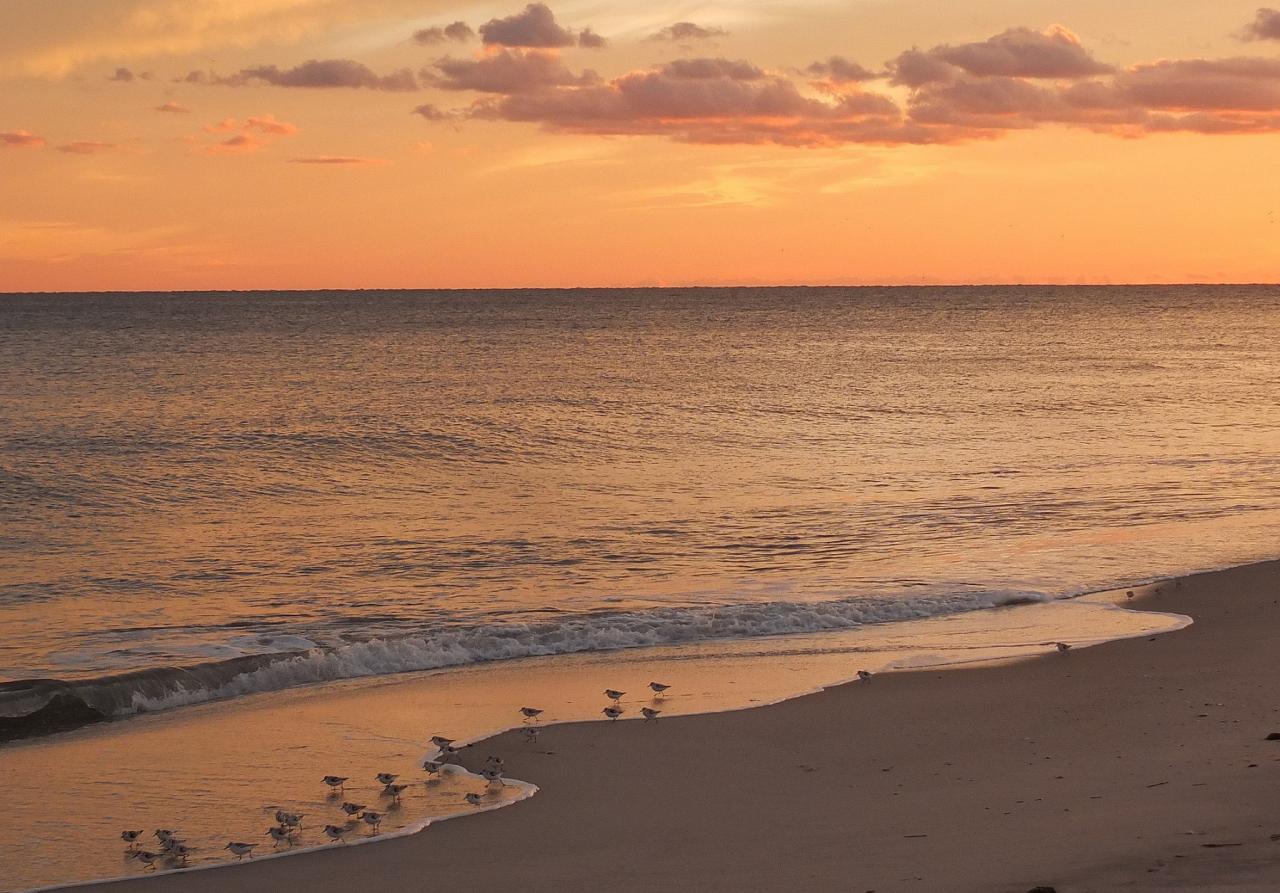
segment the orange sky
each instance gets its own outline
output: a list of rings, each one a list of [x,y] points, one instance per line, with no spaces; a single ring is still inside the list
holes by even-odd
[[[445,287],[777,283],[1280,281],[1280,14],[1251,2],[1200,3],[1007,0],[811,0],[698,3],[666,2],[456,3],[437,0],[10,0],[0,7],[0,291],[177,288]]]

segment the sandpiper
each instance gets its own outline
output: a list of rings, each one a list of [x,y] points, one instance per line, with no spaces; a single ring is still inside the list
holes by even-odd
[[[338,842],[342,840],[344,835],[349,829],[329,824],[325,826],[323,830],[326,836],[333,842]]]
[[[280,827],[272,827],[267,830],[266,834],[272,838],[276,847],[283,843],[292,846],[293,842],[291,835],[292,833],[289,829]]]
[[[149,868],[154,869],[156,861],[161,857],[158,854],[144,850],[136,850],[131,855],[131,857],[140,861],[147,865]]]
[[[172,835],[161,840],[161,849],[168,853],[173,854],[184,845],[185,842]]]
[[[144,833],[140,830],[126,830],[121,832],[120,837],[128,846],[131,849],[136,847],[139,837]]]
[[[422,769],[430,775],[436,775],[440,772],[441,764],[435,761],[427,760],[423,764]]]
[[[863,682],[870,681],[873,675],[870,671],[863,670],[859,670],[856,675],[859,680]]]
[[[389,785],[397,780],[398,776],[399,775],[385,772],[380,772],[375,776],[375,780],[379,783],[384,785]]]
[[[666,684],[654,681],[649,683],[649,688],[654,692],[656,696],[661,697],[666,690],[672,687],[668,684]]]
[[[174,842],[165,849],[170,858],[179,862],[184,865],[187,864],[189,856],[193,849],[180,842]]]
[[[520,711],[526,719],[526,721],[531,720],[537,721],[537,717],[544,711],[540,708],[528,707],[520,707]]]
[[[611,720],[615,721],[625,712],[622,708],[614,706],[610,706],[603,709],[602,713],[610,718]]]
[[[404,783],[390,784],[385,785],[382,795],[392,797],[394,801],[398,801],[403,791],[407,789],[409,785]]]
[[[237,841],[229,842],[224,848],[231,851],[239,860],[243,859],[246,855],[252,860],[252,852],[256,845]]]
[[[367,805],[363,804],[356,804],[346,801],[341,804],[341,810],[349,816],[354,816],[364,810],[365,810]]]
[[[175,836],[176,832],[170,829],[158,829],[153,832],[155,837],[162,843],[166,840]]]
[[[442,749],[454,743],[454,739],[449,738],[438,735],[433,735],[430,740],[432,744],[438,748]]]
[[[603,693],[608,698],[616,703],[625,695],[625,692],[610,689],[606,689]]]
[[[1056,650],[1060,653],[1066,653],[1071,650],[1072,646],[1071,644],[1063,642],[1056,642],[1055,645]]]
[[[640,712],[644,717],[645,722],[656,720],[662,711],[660,710],[647,707],[642,707]]]
[[[322,778],[322,782],[332,789],[340,790],[344,790],[344,785],[348,777],[341,777],[333,775],[327,775]]]
[[[366,811],[361,814],[360,818],[372,828],[375,833],[378,832],[380,824],[382,820],[382,814],[375,811]]]
[[[464,796],[464,800],[469,804],[473,806],[477,806],[481,805],[482,801],[481,795],[473,792],[469,792]]]
[[[276,810],[275,817],[280,826],[292,828],[300,827],[304,814],[296,813],[289,813],[282,810]]]

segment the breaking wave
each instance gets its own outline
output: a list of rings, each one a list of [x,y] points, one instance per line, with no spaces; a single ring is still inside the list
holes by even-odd
[[[505,622],[462,627],[446,627],[421,633],[295,651],[245,656],[181,667],[159,667],[83,680],[30,679],[0,684],[0,716],[17,721],[42,709],[58,695],[79,701],[108,718],[112,718],[312,684],[529,657],[683,644],[701,641],[847,630],[864,625],[909,620],[1047,600],[1049,596],[1028,591],[996,590],[919,596],[903,599],[860,597],[811,603],[772,602],[704,608],[677,608],[578,615],[531,623]]]

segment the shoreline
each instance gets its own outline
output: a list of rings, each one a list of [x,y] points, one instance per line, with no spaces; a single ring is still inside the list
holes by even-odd
[[[1130,666],[1147,659],[1145,642],[1121,639],[1062,656],[1013,661],[992,667],[961,667],[944,674],[928,669],[888,674],[869,685],[843,684],[758,709],[665,718],[653,724],[624,726],[594,722],[549,726],[542,739],[555,751],[532,750],[520,743],[510,731],[488,740],[487,751],[503,755],[513,776],[523,778],[540,788],[539,796],[524,802],[519,810],[502,810],[484,820],[439,822],[418,833],[381,841],[385,847],[358,849],[381,853],[376,857],[330,849],[301,860],[268,860],[224,866],[227,871],[247,872],[235,875],[199,870],[183,873],[181,881],[166,882],[171,873],[76,885],[78,889],[122,889],[121,885],[147,884],[149,890],[169,889],[165,883],[178,884],[173,889],[219,890],[250,883],[276,886],[319,885],[319,890],[336,889],[357,879],[393,889],[411,889],[399,872],[416,865],[430,878],[445,876],[465,889],[497,889],[511,882],[511,872],[502,873],[508,858],[541,864],[542,874],[521,871],[522,883],[535,889],[580,888],[603,876],[611,877],[611,885],[618,889],[641,888],[648,885],[620,868],[617,877],[610,875],[611,867],[629,865],[636,871],[653,871],[648,846],[626,847],[611,839],[598,839],[600,830],[618,821],[599,796],[601,785],[625,801],[627,822],[632,838],[645,834],[656,844],[668,836],[672,816],[687,818],[688,812],[719,815],[723,821],[699,823],[696,827],[686,827],[670,844],[700,841],[704,847],[725,857],[725,841],[732,842],[732,853],[763,843],[767,849],[776,849],[777,839],[790,836],[780,825],[760,841],[760,828],[751,826],[754,813],[766,802],[776,807],[769,812],[785,814],[823,839],[836,830],[845,830],[854,840],[876,835],[877,826],[832,808],[822,791],[810,790],[814,776],[842,788],[841,781],[856,788],[855,801],[865,807],[867,800],[861,791],[879,791],[872,803],[889,811],[902,790],[884,789],[882,776],[915,777],[915,781],[934,786],[920,767],[846,765],[816,758],[799,765],[795,791],[775,790],[778,780],[769,772],[781,762],[788,762],[792,752],[844,743],[853,754],[861,751],[855,742],[864,737],[882,746],[890,745],[889,753],[911,753],[914,743],[904,739],[910,728],[863,729],[857,701],[863,699],[892,714],[910,713],[926,701],[945,714],[947,705],[941,695],[973,698],[974,690],[995,681],[1001,687],[1038,690],[1053,686],[1055,676],[1065,674],[1067,679],[1077,679],[1085,670],[1095,684],[1109,685],[1114,695],[1134,696],[1129,687],[1138,684]],[[1145,587],[1131,605],[1136,608],[1190,614],[1197,623],[1170,635],[1153,637],[1150,642],[1170,640],[1199,642],[1203,640],[1236,665],[1248,650],[1239,648],[1241,636],[1257,635],[1275,615],[1275,588],[1280,576],[1280,562],[1271,561],[1198,574]],[[940,832],[931,829],[900,837],[896,847],[884,846],[855,860],[846,852],[843,877],[852,889],[865,882],[858,872],[868,873],[866,889],[938,889],[921,876],[917,881],[874,874],[865,864],[868,860],[893,867],[895,854],[916,864],[924,859],[940,867],[949,863],[938,854],[931,860],[925,855],[937,846],[924,843]],[[663,866],[668,884],[695,884],[712,889],[773,889],[757,869],[731,886],[739,858],[724,862],[685,853],[677,866]],[[1280,726],[1273,706],[1268,716],[1254,734],[1241,740],[1259,750],[1249,771],[1275,773],[1280,762],[1280,749],[1271,744],[1253,744]],[[1242,630],[1239,622],[1227,623],[1232,611],[1211,595],[1225,588],[1235,590],[1233,608],[1254,608],[1269,616]],[[726,784],[757,781],[757,797],[743,800],[740,787],[727,794],[714,784],[709,796],[697,801],[694,809],[688,798],[696,791],[707,788],[706,775],[718,777]],[[795,842],[773,854],[769,867],[776,870],[780,859],[794,874],[816,856]],[[989,849],[1008,842],[1009,829],[999,819],[1014,813],[1014,809],[996,816],[965,816],[965,828],[975,828],[975,818],[987,818]],[[1002,882],[987,874],[979,885],[978,865],[968,864],[972,885],[961,871],[948,871],[956,886],[945,886],[940,889],[994,889]],[[565,842],[564,831],[576,828],[581,835],[598,841],[584,853],[573,854],[550,844]],[[984,726],[1015,721],[997,705],[985,703],[985,718],[982,710],[958,715],[985,719]],[[1040,716],[1048,728],[1036,736],[1054,739],[1070,736],[1060,717]],[[833,743],[827,729],[825,715],[837,711],[849,740]],[[1280,846],[1263,837],[1274,852],[1261,870],[1277,872],[1264,882],[1280,881]],[[1253,846],[1248,841],[1212,849],[1216,860],[1228,860]],[[986,788],[1006,789],[1012,782],[1009,777],[999,777],[988,756]],[[1027,889],[1035,884],[1056,882],[1048,871],[1013,883],[1008,889]],[[1165,671],[1186,685],[1207,684],[1195,670]],[[984,760],[970,748],[955,747],[955,763]],[[1181,868],[1204,864],[1208,848],[1189,861],[1183,852]],[[934,736],[949,728],[935,717],[925,725]],[[1096,767],[1073,767],[1074,772],[1106,775],[1107,765]],[[651,765],[675,770],[680,779],[664,778],[663,772],[642,768]],[[939,801],[953,812],[964,811],[954,799],[955,791],[948,791],[952,798]],[[1168,701],[1144,690],[1137,703]],[[483,853],[496,844],[503,852],[486,860]],[[716,800],[733,802],[735,810],[727,815]],[[1023,750],[1014,740],[987,743]],[[1267,689],[1268,668],[1254,676]],[[1178,743],[1178,749],[1201,746],[1189,738]],[[843,754],[845,746],[832,753],[818,748],[825,759]],[[1140,790],[1151,791],[1174,785],[1170,780]],[[1143,862],[1140,851],[1129,850],[1130,861]],[[1106,704],[1092,706],[1093,713],[1108,713]],[[602,864],[599,850],[609,852],[612,861]],[[832,854],[820,849],[815,855],[830,862]],[[706,837],[708,827],[719,828],[714,840]],[[977,772],[969,780],[977,786],[983,773]],[[1213,780],[1193,783],[1212,789]],[[937,807],[920,810],[926,815],[938,813]],[[1074,705],[1082,717],[1088,705]],[[583,812],[591,814],[593,821],[582,822]],[[787,733],[780,739],[772,738],[784,727]],[[655,857],[657,862],[670,863],[670,857]],[[706,752],[714,749],[716,755],[708,762]],[[1100,785],[1098,790],[1110,790],[1115,784]],[[763,736],[774,741],[766,745],[758,740]],[[1117,674],[1117,663],[1129,670]],[[988,853],[988,860],[999,860],[995,853]],[[1270,672],[1274,672],[1276,658],[1272,656]],[[1019,803],[1038,802],[1028,796]],[[1125,868],[1121,849],[1119,868]],[[1127,805],[1126,816],[1136,804]],[[598,764],[602,756],[608,766]],[[1266,784],[1260,775],[1256,782]],[[1192,814],[1199,814],[1203,803]]]

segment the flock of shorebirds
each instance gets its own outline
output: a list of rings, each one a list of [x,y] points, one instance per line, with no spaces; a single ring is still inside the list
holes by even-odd
[[[154,833],[159,851],[143,849],[143,830],[125,830],[119,835],[126,845],[126,854],[151,869],[162,863],[177,867],[186,866],[194,849],[172,829],[156,829]],[[348,776],[326,775],[321,779],[332,799],[344,798],[339,807],[346,817],[344,824],[326,824],[322,831],[332,844],[340,842],[362,822],[368,827],[370,836],[378,833],[385,813],[345,799],[345,783],[351,780]],[[451,769],[448,761],[457,757],[469,744],[458,745],[454,739],[434,734],[430,739],[437,752],[421,764],[430,785]],[[264,833],[273,840],[273,847],[292,847],[302,827],[303,814],[277,809],[275,815],[276,823]],[[476,808],[484,804],[484,796],[505,785],[503,760],[490,755],[479,772],[486,783],[484,792],[467,791],[462,800]],[[382,787],[381,796],[391,798],[392,805],[400,803],[401,794],[411,786],[400,781],[397,774],[381,771],[374,778]],[[607,688],[603,693],[611,701],[601,712],[611,720],[616,720],[626,713],[620,702],[627,692]],[[253,857],[257,843],[230,841],[223,848],[240,860]],[[537,723],[544,709],[526,706],[519,708],[525,723]],[[662,711],[649,705],[639,708],[645,722],[655,721]],[[660,699],[671,686],[657,681],[647,684],[656,699]],[[522,733],[527,744],[537,740],[540,729],[535,725],[526,725]],[[859,679],[869,679],[871,674],[860,670]]]

